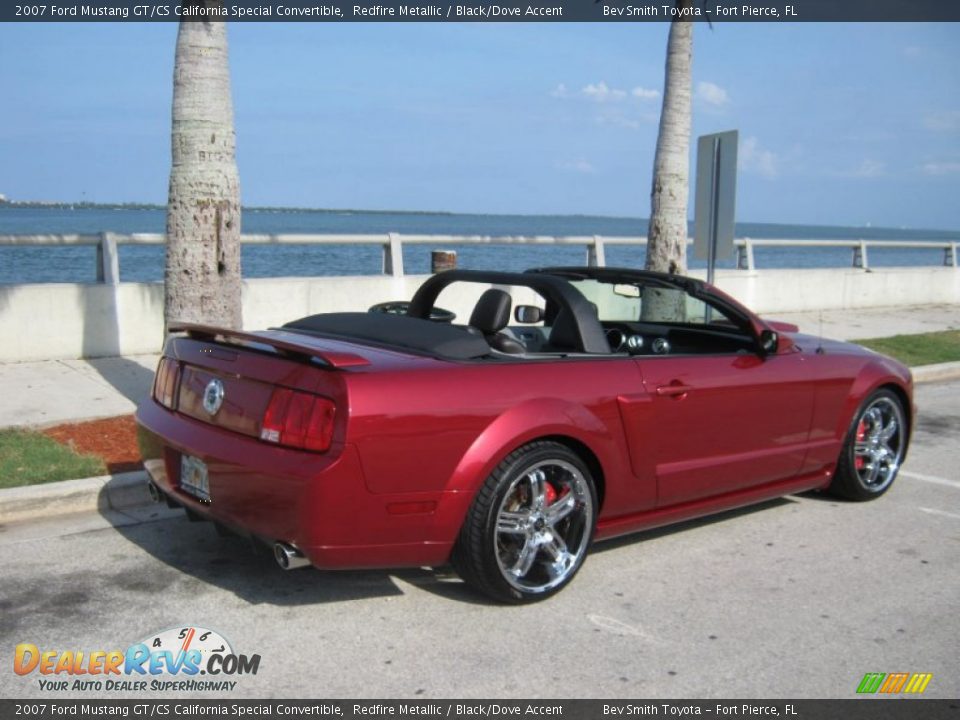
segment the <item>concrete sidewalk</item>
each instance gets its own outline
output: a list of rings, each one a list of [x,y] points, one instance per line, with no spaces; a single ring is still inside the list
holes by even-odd
[[[0,427],[43,427],[69,422],[128,414],[133,413],[138,404],[149,395],[159,355],[146,355],[80,360],[58,360],[6,363],[0,363]]]
[[[0,364],[0,427],[40,427],[81,420],[115,416],[132,413],[139,402],[149,394],[159,355],[152,354],[87,360],[56,360]],[[770,318],[797,324],[803,332],[846,340],[918,333],[960,328],[960,305],[935,305],[852,310],[776,314]],[[960,369],[959,367],[933,373],[936,379],[944,379]],[[920,380],[923,373],[916,373]]]
[[[831,310],[790,313],[776,313],[764,316],[765,319],[781,320],[798,325],[801,332],[841,340],[852,340],[924,333],[960,329],[960,305],[927,305],[923,306],[906,306],[849,310]]]

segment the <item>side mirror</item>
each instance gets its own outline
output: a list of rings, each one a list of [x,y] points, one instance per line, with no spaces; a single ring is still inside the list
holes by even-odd
[[[514,317],[517,322],[523,324],[534,324],[543,320],[544,316],[543,310],[540,307],[527,305],[516,305],[514,312]]]
[[[762,354],[767,355],[772,355],[776,353],[778,348],[779,340],[778,334],[772,330],[768,329],[763,329],[759,337],[759,343]]]

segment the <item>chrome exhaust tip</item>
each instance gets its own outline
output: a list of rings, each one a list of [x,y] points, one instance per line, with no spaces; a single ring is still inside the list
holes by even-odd
[[[148,484],[148,491],[152,502],[157,503],[161,502],[163,500],[163,496],[157,487],[154,482],[150,481]]]
[[[276,542],[273,547],[274,557],[278,565],[284,570],[291,570],[309,566],[310,562],[301,552],[294,547],[288,544],[280,542]]]

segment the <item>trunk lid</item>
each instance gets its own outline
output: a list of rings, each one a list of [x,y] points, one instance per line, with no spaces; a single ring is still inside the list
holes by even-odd
[[[312,400],[320,398],[333,404],[333,446],[343,442],[348,406],[346,385],[343,375],[345,370],[369,368],[372,358],[351,351],[351,346],[281,331],[270,331],[250,333],[200,325],[172,324],[169,330],[186,334],[169,339],[157,376],[154,397],[169,409],[200,422],[253,438],[264,439],[265,419],[276,391],[286,389]],[[169,374],[169,404],[160,400],[165,373]],[[310,415],[312,405],[304,410]]]

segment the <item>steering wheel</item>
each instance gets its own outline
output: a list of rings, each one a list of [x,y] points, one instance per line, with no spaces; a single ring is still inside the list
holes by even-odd
[[[408,301],[389,301],[376,304],[369,308],[367,312],[399,315],[406,315],[410,304]],[[456,318],[455,312],[438,307],[432,307],[429,316],[430,321],[442,323],[452,323]]]

